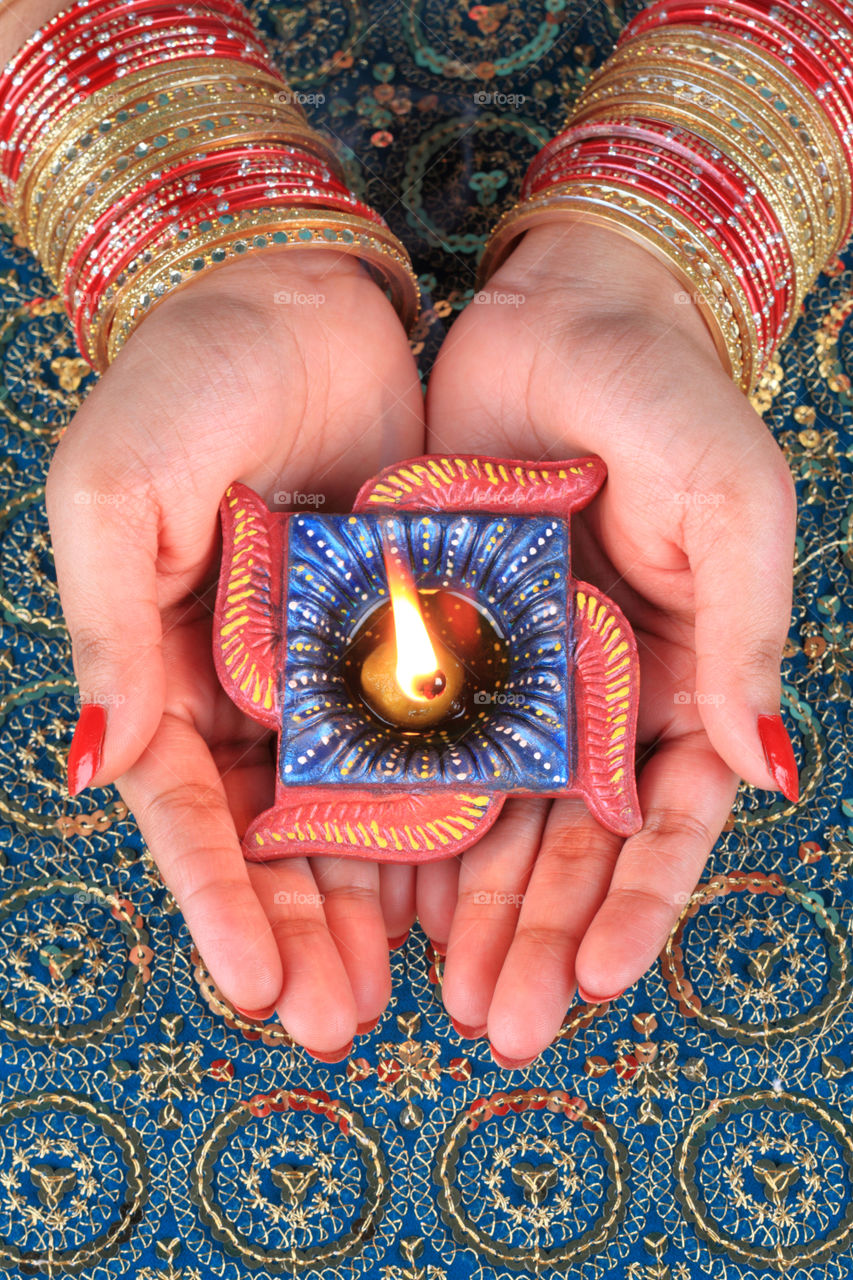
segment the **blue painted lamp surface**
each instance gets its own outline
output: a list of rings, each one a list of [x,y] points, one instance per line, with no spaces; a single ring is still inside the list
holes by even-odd
[[[216,612],[214,653],[220,681],[238,706],[280,735],[275,801],[244,836],[244,856],[254,861],[319,852],[410,862],[454,855],[481,837],[496,818],[507,794],[582,796],[605,827],[627,834],[641,825],[633,774],[639,667],[633,637],[619,610],[596,589],[571,579],[569,514],[590,500],[604,480],[604,465],[595,457],[546,465],[456,455],[416,459],[389,469],[361,490],[352,514],[273,514],[249,488],[233,484],[222,501],[223,563]],[[359,684],[392,617],[386,553],[390,541],[407,567],[432,633],[458,669],[451,713],[431,724],[411,725],[379,715]]]
[[[419,591],[445,589],[476,602],[507,641],[507,675],[500,690],[475,689],[472,714],[450,728],[431,733],[403,733],[379,724],[354,702],[343,674],[346,653],[365,613],[388,596],[382,541],[383,518],[373,513],[344,516],[296,515],[290,521],[287,602],[287,643],[282,700],[280,766],[282,782],[312,785],[352,782],[401,787],[463,785],[503,791],[541,793],[565,789],[572,774],[569,681],[570,632],[567,615],[568,524],[563,518],[476,513],[410,513],[394,517],[396,540],[406,544]]]

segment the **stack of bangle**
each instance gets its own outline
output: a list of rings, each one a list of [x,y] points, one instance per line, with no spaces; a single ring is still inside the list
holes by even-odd
[[[31,37],[0,76],[0,195],[20,236],[35,253],[64,298],[81,352],[99,372],[113,360],[138,323],[159,301],[201,273],[260,248],[329,247],[358,256],[388,292],[405,325],[412,325],[418,310],[418,291],[408,254],[378,214],[350,193],[331,147],[309,125],[296,97],[276,72],[242,5],[234,0],[81,0]]]
[[[699,305],[730,375],[748,393],[797,319],[804,296],[827,261],[842,247],[853,227],[853,8],[842,0],[711,0],[659,0],[630,22],[611,57],[588,84],[571,113],[568,128],[538,153],[525,177],[521,201],[501,219],[491,235],[480,267],[483,281],[502,263],[517,237],[534,225],[565,216],[604,225],[646,247],[668,266]]]

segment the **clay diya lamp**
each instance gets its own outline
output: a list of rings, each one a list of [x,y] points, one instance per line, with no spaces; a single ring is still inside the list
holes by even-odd
[[[271,513],[255,492],[235,482],[222,501],[223,560],[215,613],[214,652],[219,681],[239,708],[278,734],[275,804],[252,823],[243,840],[245,857],[253,862],[317,853],[414,863],[456,855],[486,834],[508,795],[582,797],[601,825],[626,837],[642,826],[633,773],[639,670],[635,642],[626,618],[600,591],[571,577],[569,516],[592,499],[606,478],[605,464],[595,457],[540,465],[471,455],[422,457],[388,468],[361,489],[351,514]]]

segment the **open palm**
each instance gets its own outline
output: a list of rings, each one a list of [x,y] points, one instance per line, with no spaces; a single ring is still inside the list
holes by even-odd
[[[293,1038],[318,1053],[336,1055],[385,1008],[390,988],[387,934],[406,930],[413,910],[413,877],[407,868],[382,869],[357,859],[290,859],[262,866],[244,863],[239,839],[247,824],[271,802],[274,774],[270,735],[236,709],[217,684],[211,649],[212,610],[219,554],[218,506],[230,482],[240,478],[274,507],[307,501],[346,511],[362,481],[393,461],[423,451],[422,395],[405,336],[386,298],[356,262],[328,250],[260,256],[211,273],[165,301],[145,319],[78,413],[56,452],[48,479],[47,502],[62,601],[71,636],[81,701],[109,707],[102,756],[91,782],[101,785],[116,780],[216,982],[235,1007],[267,1017],[274,1007]],[[95,496],[87,504],[74,500],[83,491]]]
[[[705,323],[667,271],[644,250],[602,229],[565,222],[531,231],[451,329],[431,379],[428,397],[428,447],[432,453],[460,450],[536,460],[600,454],[610,477],[595,504],[572,520],[573,576],[592,582],[619,604],[635,628],[641,663],[639,796],[645,825],[626,841],[600,828],[579,801],[511,800],[491,832],[459,860],[419,868],[417,906],[426,931],[447,954],[443,989],[446,1006],[462,1034],[489,1036],[496,1059],[507,1067],[529,1062],[557,1033],[576,988],[588,1000],[612,998],[637,979],[658,955],[730,812],[739,776],[758,786],[776,787],[757,730],[757,716],[779,713],[781,653],[789,622],[795,517],[793,486],[783,458],[756,413],[722,370]]]

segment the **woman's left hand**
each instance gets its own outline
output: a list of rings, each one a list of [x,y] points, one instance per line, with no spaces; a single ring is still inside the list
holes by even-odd
[[[645,825],[626,841],[599,827],[580,801],[510,800],[496,826],[460,859],[418,869],[418,912],[428,934],[447,954],[442,993],[460,1032],[487,1036],[501,1065],[523,1065],[556,1036],[576,989],[589,1002],[613,997],[638,979],[659,954],[731,810],[739,775],[756,787],[796,789],[796,769],[780,720],[768,722],[777,744],[760,738],[759,717],[779,717],[781,652],[789,626],[796,502],[787,463],[761,420],[724,371],[700,313],[669,272],[644,249],[605,229],[563,222],[529,232],[451,330],[430,380],[427,411],[429,452],[483,453],[530,460],[599,454],[608,466],[608,482],[593,506],[572,520],[573,575],[593,582],[620,605],[634,628],[641,660],[639,796]]]

